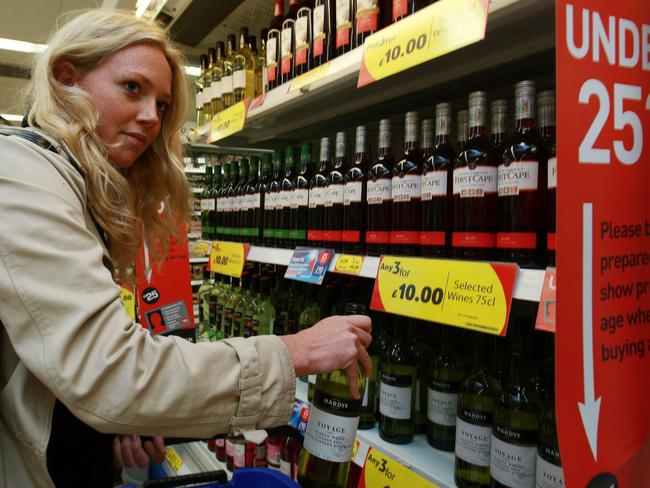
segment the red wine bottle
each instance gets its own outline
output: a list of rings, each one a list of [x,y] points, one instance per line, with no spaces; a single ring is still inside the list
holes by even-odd
[[[329,181],[328,176],[330,169],[330,141],[328,137],[323,137],[320,142],[319,161],[319,166],[310,183],[309,198],[309,229],[307,238],[309,247],[319,247],[324,245],[325,217],[325,206]]]
[[[541,137],[545,147],[548,159],[547,170],[547,235],[546,239],[547,259],[548,266],[556,266],[556,244],[555,240],[556,224],[556,198],[557,176],[556,140],[555,133],[556,126],[555,111],[555,94],[553,90],[540,92],[538,96],[538,105]]]
[[[491,102],[490,107],[491,119],[490,130],[491,134],[490,138],[493,145],[498,153],[498,154],[502,154],[505,149],[505,146],[507,142],[507,131],[506,127],[507,119],[507,101],[503,99],[499,99]]]
[[[366,179],[368,168],[367,128],[363,125],[356,128],[355,143],[355,158],[346,173],[345,178],[343,213],[343,222],[342,239],[344,252],[354,254],[365,254],[365,246],[364,242],[366,218]]]
[[[280,77],[279,69],[280,65],[280,43],[282,27],[282,23],[284,18],[284,0],[274,0],[274,15],[268,30],[266,45],[266,59],[267,81],[266,92],[279,85]]]
[[[392,151],[391,134],[391,124],[390,119],[381,119],[379,125],[379,136],[377,158],[370,168],[367,175],[366,210],[367,216],[365,238],[367,254],[377,256],[389,253],[391,249],[390,236],[392,225],[392,175],[394,163]]]
[[[341,131],[336,133],[336,146],[334,163],[328,175],[329,184],[327,190],[325,208],[325,229],[324,236],[325,244],[334,248],[336,252],[341,252],[342,244],[342,226],[344,194],[344,180],[348,167],[348,162],[346,138],[345,133]]]

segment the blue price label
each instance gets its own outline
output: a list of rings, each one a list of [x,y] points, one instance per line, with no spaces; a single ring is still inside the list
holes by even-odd
[[[294,251],[285,275],[285,278],[318,285],[322,284],[325,274],[329,268],[329,265],[334,255],[333,249],[322,249],[302,247],[297,247]]]

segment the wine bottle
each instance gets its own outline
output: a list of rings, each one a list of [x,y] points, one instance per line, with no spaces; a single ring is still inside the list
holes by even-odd
[[[291,212],[290,221],[291,227],[289,236],[292,247],[299,246],[305,246],[307,242],[309,202],[309,188],[310,182],[313,176],[312,149],[311,143],[307,142],[303,142],[301,146],[300,155],[300,167],[294,178],[293,183],[294,190],[291,199]]]
[[[465,369],[461,359],[454,349],[450,340],[449,327],[445,325],[440,325],[440,346],[430,360],[428,374],[428,385],[427,398],[428,402],[427,415],[427,440],[431,446],[444,451],[453,452],[455,447],[458,394],[461,383],[465,376]]]
[[[557,162],[556,149],[555,127],[556,123],[555,118],[555,93],[551,90],[539,92],[538,101],[540,128],[542,141],[543,141],[548,159],[547,170],[547,235],[546,240],[547,260],[547,264],[554,267],[556,263],[555,249],[556,215]]]
[[[210,301],[210,324],[216,331],[216,340],[226,337],[223,318],[226,303],[233,290],[230,281],[230,277],[223,275],[216,275],[219,277],[218,284],[211,292]]]
[[[267,35],[266,46],[266,77],[267,81],[265,90],[269,91],[280,84],[280,75],[279,71],[280,65],[280,48],[282,24],[282,20],[284,16],[284,4],[283,0],[274,0],[274,10],[275,14]]]
[[[254,244],[265,245],[264,234],[266,227],[266,219],[267,215],[266,208],[266,194],[270,183],[271,173],[271,155],[267,153],[263,155],[259,181],[256,193],[260,195],[257,199],[259,208],[257,211],[259,215],[256,219],[258,227],[257,233],[258,237]]]
[[[276,228],[277,247],[288,248],[293,247],[289,237],[291,228],[292,200],[294,192],[294,181],[296,174],[296,166],[293,146],[287,146],[285,154],[285,158],[284,175],[280,183],[280,199],[279,203],[276,207],[276,215],[278,216]]]
[[[327,188],[329,184],[328,176],[330,168],[330,143],[329,138],[323,137],[320,142],[319,161],[319,166],[310,183],[309,196],[309,227],[307,239],[309,247],[318,247],[323,245],[325,224],[325,205],[327,198]]]
[[[221,86],[222,66],[222,53],[221,48],[217,42],[216,48],[209,49],[210,66],[211,76],[210,94],[211,112],[213,117],[223,109],[222,104],[222,90]]]
[[[242,291],[240,285],[240,278],[233,277],[231,280],[231,284],[232,290],[228,298],[226,299],[224,308],[222,320],[224,332],[224,337],[228,338],[239,336],[235,328],[234,312],[242,297]]]
[[[490,139],[497,153],[501,155],[505,149],[507,141],[507,131],[506,127],[507,119],[507,101],[503,99],[498,99],[491,102],[490,107]]]
[[[267,191],[265,203],[265,223],[266,225],[264,234],[265,240],[265,245],[273,247],[277,247],[278,243],[278,231],[280,200],[281,176],[283,171],[284,155],[282,151],[275,151],[273,156],[272,171],[272,178]]]
[[[241,27],[239,31],[239,38],[238,49],[234,55],[233,68],[233,95],[235,103],[254,96],[254,86],[255,60],[249,46],[249,35],[247,27]]]
[[[346,136],[344,132],[341,131],[336,133],[336,149],[334,162],[328,175],[328,185],[327,189],[324,215],[325,217],[325,228],[323,237],[326,245],[334,248],[337,252],[341,252],[341,248],[344,193],[344,178],[348,168],[348,162]]]
[[[217,236],[218,240],[227,240],[226,236],[227,232],[226,227],[226,217],[228,208],[227,193],[227,187],[229,186],[230,174],[230,162],[225,162],[222,166],[222,180],[217,197]]]
[[[485,124],[486,110],[486,92],[478,91],[469,94],[469,137],[464,147],[455,160],[453,172],[453,221],[452,244],[456,258],[484,260],[493,258],[496,241],[497,211],[497,166],[500,159],[487,136]]]
[[[254,317],[259,305],[260,297],[261,299],[260,288],[260,281],[261,277],[257,269],[252,271],[248,293],[249,297],[243,312],[242,325],[242,336],[246,338],[257,335],[257,328],[255,323],[254,325]]]
[[[236,191],[237,192],[236,199],[238,209],[237,218],[235,224],[237,231],[238,242],[248,242],[249,215],[249,210],[248,205],[249,201],[247,197],[248,182],[250,177],[250,169],[249,160],[243,157],[240,161],[240,176],[239,185]]]
[[[240,179],[240,166],[239,161],[233,160],[231,163],[231,170],[230,183],[227,192],[228,203],[229,211],[226,216],[227,220],[227,231],[229,240],[238,241],[239,229],[237,226],[237,222],[239,214],[239,208],[237,196],[238,196],[238,190]]]
[[[451,109],[449,103],[438,103],[436,107],[436,140],[431,155],[425,158],[423,165],[422,184],[422,230],[420,235],[421,255],[430,257],[447,255],[450,242],[449,231],[451,219],[452,187],[452,169],[455,153],[451,140]]]
[[[489,487],[491,483],[490,468],[490,461],[493,415],[495,402],[500,392],[500,384],[490,375],[489,366],[489,360],[486,356],[490,351],[490,337],[486,334],[473,331],[471,344],[472,352],[472,364],[468,375],[461,384],[458,396],[458,405],[456,427],[455,450],[455,464],[454,475],[456,484],[460,488],[476,488]]]
[[[292,79],[294,75],[294,66],[295,60],[294,56],[295,50],[295,27],[298,8],[299,0],[290,0],[289,5],[289,10],[285,16],[282,26],[280,45],[280,83],[284,83]]]
[[[214,211],[214,200],[210,196],[213,184],[213,167],[208,165],[205,169],[206,172],[204,182],[204,187],[199,198],[200,198],[201,224],[201,233],[203,239],[209,239],[212,233],[209,219],[211,211]]]
[[[510,365],[510,380],[499,395],[494,408],[494,421],[492,430],[490,464],[490,473],[493,479],[492,488],[505,488],[513,486],[534,486],[535,464],[537,452],[537,435],[540,413],[536,399],[529,390],[527,374],[526,360],[530,353],[529,338],[513,328],[515,335],[511,338]]]
[[[237,300],[233,308],[232,318],[232,333],[231,337],[240,337],[244,336],[244,314],[248,307],[252,297],[250,293],[251,279],[251,272],[245,269],[242,273],[240,281],[239,300]]]
[[[268,335],[274,333],[274,324],[276,316],[275,308],[270,298],[271,280],[271,276],[260,276],[260,297],[254,312],[252,326],[255,335]]]
[[[210,205],[211,209],[208,213],[209,237],[210,240],[218,240],[218,235],[217,231],[218,223],[218,208],[217,204],[219,193],[221,186],[221,166],[216,163],[213,167],[213,181],[209,196],[212,201]]]
[[[212,274],[206,269],[203,270],[203,282],[197,292],[199,304],[198,333],[194,335],[196,342],[209,342],[207,335],[209,326],[210,306],[210,293],[214,287],[214,279]]]
[[[369,170],[367,177],[366,210],[367,216],[365,238],[367,255],[377,256],[389,253],[391,248],[390,241],[390,236],[392,221],[392,175],[394,163],[392,151],[391,134],[391,124],[390,119],[382,119],[379,123],[379,136],[377,158]]]
[[[366,383],[363,391],[360,415],[359,429],[370,429],[374,427],[376,420],[377,383],[379,362],[380,348],[377,340],[383,333],[383,314],[375,311],[371,311],[370,316],[372,320],[374,337],[367,350],[369,356],[372,364],[372,371],[370,376],[366,377]]]
[[[468,139],[468,133],[469,113],[467,109],[462,109],[457,112],[456,119],[456,145],[458,152],[462,151]]]
[[[498,259],[516,262],[521,266],[538,268],[544,265],[546,231],[545,226],[546,213],[547,173],[546,155],[542,141],[536,128],[535,105],[535,84],[531,81],[518,82],[515,88],[515,109],[516,113],[515,132],[507,145],[498,168],[498,226],[497,241]]]
[[[392,191],[392,198],[393,202],[391,240],[393,251],[396,255],[413,256],[419,255],[420,241],[421,211],[421,190],[422,156],[418,139],[418,112],[408,112],[405,117],[405,144],[403,157],[393,166]]]
[[[366,181],[368,166],[367,132],[365,126],[357,126],[355,140],[355,158],[345,175],[343,210],[343,227],[342,231],[343,251],[352,254],[365,254],[365,245],[363,239],[365,235],[366,211]]]
[[[312,8],[307,5],[301,7],[298,11],[295,26],[295,75],[297,76],[305,73],[311,69],[312,65],[311,47],[312,45]]]
[[[396,22],[409,15],[413,13],[420,8],[419,1],[417,0],[392,0],[392,21]]]
[[[356,0],[355,17],[355,46],[361,46],[367,37],[380,29],[380,0]],[[382,7],[386,6],[384,1]]]
[[[428,361],[431,357],[433,353],[431,345],[431,331],[430,327],[425,325],[423,321],[418,321],[416,325],[416,330],[415,334],[411,340],[411,346],[416,357],[417,373],[414,408],[415,426],[415,434],[421,434],[426,433],[428,405],[427,403],[428,399],[427,395],[428,387]]]
[[[303,448],[299,463],[298,480],[302,488],[319,487],[345,488],[359,420],[361,401],[353,398],[349,390],[349,382],[346,370],[337,370],[330,373],[318,375],[316,382],[312,406],[307,424]],[[364,313],[365,309],[350,303],[346,310],[346,314]],[[359,366],[358,377],[358,385],[361,392],[365,386],[365,377]]]
[[[227,36],[226,47],[226,56],[223,62],[222,89],[222,96],[224,109],[228,108],[234,104],[234,82],[233,78],[234,60],[234,56],[236,41],[236,36],[232,34]]]
[[[336,55],[339,56],[349,51],[354,47],[353,43],[355,39],[353,19],[354,11],[354,0],[336,0]]]
[[[312,49],[313,63],[313,67],[317,67],[327,62],[334,57],[334,47],[336,34],[336,19],[335,15],[336,5],[336,0],[316,0],[313,12],[313,45]]]
[[[213,115],[212,110],[211,98],[212,94],[212,66],[211,59],[213,56],[211,52],[212,48],[208,49],[208,55],[202,55],[201,58],[202,66],[204,74],[203,77],[203,112],[204,122],[207,123],[211,120]]]
[[[409,444],[413,439],[415,427],[415,419],[414,415],[416,395],[417,367],[417,359],[411,344],[415,328],[415,320],[399,318],[393,322],[392,341],[380,360],[380,368],[379,433],[381,438],[388,442],[396,444]]]

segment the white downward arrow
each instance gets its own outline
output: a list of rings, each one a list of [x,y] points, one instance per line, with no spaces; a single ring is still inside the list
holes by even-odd
[[[593,282],[592,274],[593,238],[593,203],[583,203],[583,268],[582,291],[582,334],[584,394],[584,403],[578,402],[579,410],[590,447],[595,461],[597,461],[598,426],[601,398],[595,398],[594,375],[593,332],[593,308],[592,304]]]

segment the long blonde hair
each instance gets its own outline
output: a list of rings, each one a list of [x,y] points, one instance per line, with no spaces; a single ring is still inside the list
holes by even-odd
[[[100,10],[89,10],[77,16],[65,24],[53,34],[48,43],[48,47],[36,61],[27,95],[29,124],[43,130],[63,141],[81,164],[85,174],[89,208],[98,224],[107,235],[109,251],[114,262],[119,280],[128,280],[127,269],[133,265],[135,256],[144,238],[154,261],[160,261],[166,253],[169,232],[176,233],[180,225],[188,221],[190,213],[189,202],[191,194],[183,171],[182,148],[179,131],[185,119],[188,91],[183,70],[183,58],[179,51],[172,46],[164,31],[153,23],[123,12]],[[117,170],[107,157],[107,142],[100,138],[98,130],[98,113],[88,95],[80,88],[66,85],[56,80],[54,71],[60,62],[68,61],[81,71],[89,70],[122,49],[141,42],[158,46],[164,54],[172,70],[172,100],[162,120],[160,133],[155,141],[131,167]],[[162,201],[167,209],[162,215],[157,212]]]

